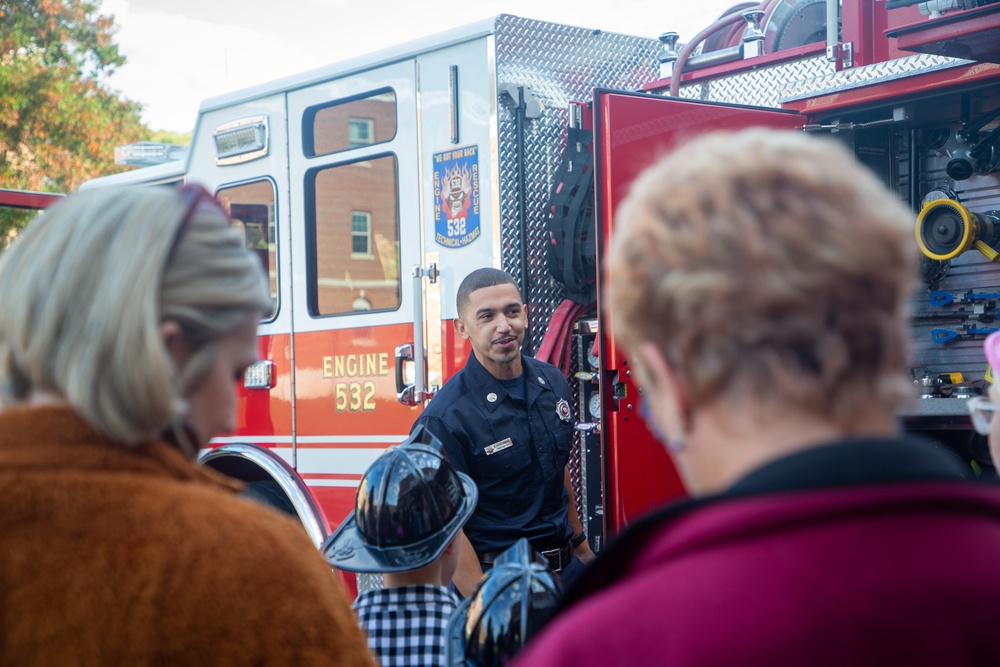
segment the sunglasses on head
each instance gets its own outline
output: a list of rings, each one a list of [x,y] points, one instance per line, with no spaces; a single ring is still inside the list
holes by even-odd
[[[167,255],[166,264],[170,264],[177,250],[181,239],[195,214],[202,211],[209,210],[221,212],[228,221],[229,216],[219,201],[209,191],[199,184],[186,183],[176,186],[175,191],[185,204],[185,212],[176,230]]]

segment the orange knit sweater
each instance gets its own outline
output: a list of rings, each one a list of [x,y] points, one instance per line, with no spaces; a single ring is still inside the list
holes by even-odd
[[[239,484],[189,461],[177,449],[157,441],[133,450],[114,445],[66,408],[13,408],[0,413],[0,665],[373,665],[372,659],[338,582],[300,526],[285,517],[236,496]]]

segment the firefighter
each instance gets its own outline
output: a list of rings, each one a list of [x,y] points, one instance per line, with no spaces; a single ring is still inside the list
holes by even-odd
[[[551,568],[572,579],[593,556],[572,501],[567,466],[574,430],[567,379],[555,367],[523,355],[520,350],[527,322],[520,291],[508,273],[489,267],[471,272],[459,286],[456,299],[458,317],[454,326],[460,338],[471,341],[472,351],[463,370],[449,380],[416,421],[439,438],[452,465],[475,480],[480,492],[477,509],[463,531],[467,543],[454,582],[462,595],[468,595],[485,570],[490,568],[498,555],[523,536],[549,561]]]
[[[547,568],[547,562],[534,552],[526,540],[522,538],[495,560],[495,567],[487,572],[477,585],[471,596],[463,601],[449,623],[448,630],[448,667],[501,667],[510,663],[513,657],[533,635],[553,611],[562,589],[561,580]]]
[[[213,196],[198,186],[177,188],[110,188],[71,195],[34,220],[0,259],[0,479],[4,507],[0,515],[0,638],[0,665],[373,665],[372,659],[341,588],[299,523],[239,497],[239,483],[196,465],[197,450],[234,426],[236,380],[257,357],[256,324],[271,308],[267,282],[260,265]]]
[[[603,298],[614,332],[642,386],[641,402],[693,498],[668,506],[637,522],[616,539],[567,594],[563,609],[519,657],[523,665],[578,666],[615,664],[866,665],[1000,665],[1000,566],[1000,488],[968,481],[969,468],[949,450],[901,433],[894,413],[913,388],[906,373],[908,302],[915,288],[916,253],[912,216],[902,203],[836,141],[760,128],[693,139],[643,173],[620,208],[606,265],[610,284]]]
[[[476,506],[477,490],[470,477],[456,472],[443,456],[438,440],[419,427],[404,443],[387,451],[369,466],[359,485],[355,509],[322,548],[330,564],[351,572],[384,573],[384,588],[363,592],[352,605],[368,637],[369,647],[377,654],[383,667],[445,666],[445,630],[459,600],[447,589],[458,563],[461,544],[456,537]]]

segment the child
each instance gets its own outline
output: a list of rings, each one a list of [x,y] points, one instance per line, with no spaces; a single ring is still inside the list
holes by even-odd
[[[462,602],[452,616],[448,629],[448,664],[452,667],[499,667],[511,663],[514,657],[554,612],[562,591],[562,584],[559,575],[549,570],[547,560],[535,552],[525,538],[520,538],[497,558],[492,569],[485,573],[470,596]]]
[[[475,509],[478,494],[475,485],[467,475],[456,472],[444,457],[438,440],[420,427],[403,443],[387,451],[368,468],[358,488],[355,509],[322,548],[329,563],[346,571],[384,574],[385,588],[361,593],[353,605],[361,624],[368,634],[368,646],[376,653],[384,667],[411,665],[445,665],[445,634],[449,618],[459,602],[447,588],[459,561],[460,542],[454,538]]]

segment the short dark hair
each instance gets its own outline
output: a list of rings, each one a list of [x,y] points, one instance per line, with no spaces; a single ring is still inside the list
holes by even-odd
[[[476,270],[467,275],[460,285],[456,297],[456,304],[457,312],[460,318],[464,306],[469,303],[471,294],[475,291],[484,288],[509,284],[514,285],[517,289],[517,284],[511,276],[505,271],[489,267],[485,267]]]

